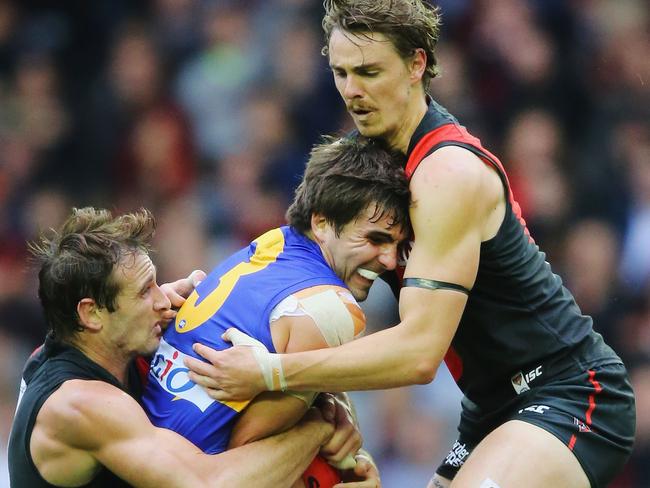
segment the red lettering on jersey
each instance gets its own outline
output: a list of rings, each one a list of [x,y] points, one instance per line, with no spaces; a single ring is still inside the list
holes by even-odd
[[[462,359],[455,350],[452,345],[450,346],[444,358],[444,360],[455,381],[458,382],[462,376],[463,370],[463,364]]]

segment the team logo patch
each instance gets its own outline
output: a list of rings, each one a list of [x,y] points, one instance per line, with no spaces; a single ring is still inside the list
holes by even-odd
[[[515,391],[518,395],[530,390],[530,388],[524,377],[522,372],[517,372],[511,379],[511,383]]]
[[[574,423],[577,427],[579,432],[584,433],[590,432],[592,431],[590,427],[580,420],[574,417]]]
[[[184,366],[183,361],[186,355],[172,346],[162,338],[159,347],[150,366],[150,374],[166,392],[174,396],[174,400],[181,399],[189,401],[197,407],[203,412],[215,401],[199,386],[190,380],[188,376],[189,369]]]
[[[513,387],[518,395],[525,392],[530,390],[529,383],[543,375],[542,366],[538,366],[533,369],[525,374],[520,371],[511,377],[511,382]]]

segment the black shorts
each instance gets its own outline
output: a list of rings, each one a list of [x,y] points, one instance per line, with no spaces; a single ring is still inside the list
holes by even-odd
[[[537,426],[551,433],[565,444],[574,453],[594,488],[606,487],[621,469],[631,454],[635,429],[635,405],[634,396],[625,368],[621,363],[594,367],[586,372],[559,379],[553,379],[522,394],[502,408],[483,416],[477,407],[464,399],[459,428],[459,437],[449,453],[436,472],[445,478],[452,479],[476,445],[493,430],[509,420],[521,420]]]

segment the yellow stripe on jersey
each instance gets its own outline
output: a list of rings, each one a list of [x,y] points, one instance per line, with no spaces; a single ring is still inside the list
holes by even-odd
[[[222,276],[218,286],[213,290],[197,306],[198,295],[196,290],[190,295],[178,313],[175,324],[175,330],[179,333],[186,333],[205,323],[208,319],[218,311],[233,290],[240,277],[260,271],[275,261],[284,248],[284,236],[281,229],[274,229],[264,234],[254,241],[257,245],[256,250],[249,262],[242,262],[238,264]]]

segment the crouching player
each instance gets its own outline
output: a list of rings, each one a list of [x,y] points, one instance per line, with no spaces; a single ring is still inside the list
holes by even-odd
[[[209,454],[245,444],[291,427],[303,416],[316,394],[267,392],[249,402],[217,402],[190,379],[183,360],[186,356],[198,357],[191,348],[197,341],[220,350],[229,346],[221,336],[232,325],[261,343],[270,352],[292,352],[337,346],[351,340],[365,329],[365,317],[357,302],[365,299],[375,279],[382,273],[396,268],[397,248],[408,227],[409,193],[399,158],[378,142],[359,137],[330,140],[313,149],[301,184],[287,213],[289,225],[269,231],[216,267],[190,296],[165,334],[151,364],[149,383],[143,397],[144,405],[153,423],[180,433]],[[352,479],[369,481],[362,486],[379,486],[379,478],[375,467],[365,462],[351,473]],[[359,438],[357,443],[348,439],[337,452],[323,453],[331,463],[340,463],[348,453],[355,453],[360,446]],[[318,459],[302,480],[315,475],[321,487],[328,486],[325,478],[330,476]],[[271,368],[264,373],[270,383],[279,380],[275,370]],[[338,402],[337,413],[342,416],[343,406]],[[265,348],[253,348],[260,354],[266,354]]]

